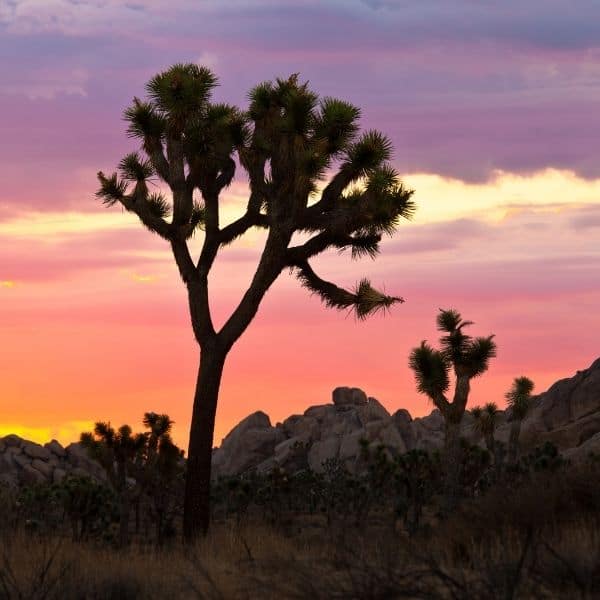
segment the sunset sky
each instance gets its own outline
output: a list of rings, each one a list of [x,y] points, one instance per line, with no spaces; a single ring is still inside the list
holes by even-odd
[[[600,353],[600,4],[594,1],[352,0],[203,0],[0,0],[0,436],[13,431],[31,439],[72,441],[96,419],[139,426],[144,411],[167,412],[176,422],[176,440],[185,446],[198,356],[188,319],[185,293],[165,243],[142,228],[132,215],[102,207],[95,198],[97,170],[110,172],[135,143],[126,136],[121,113],[151,75],[175,62],[195,62],[211,67],[221,79],[215,98],[246,107],[248,90],[259,81],[298,72],[322,95],[348,99],[363,109],[362,126],[387,132],[395,146],[394,163],[419,204],[414,221],[402,223],[396,237],[384,241],[379,259],[355,262],[332,251],[317,262],[322,275],[348,287],[367,274],[376,285],[407,300],[388,314],[360,322],[345,314],[326,309],[285,272],[266,297],[257,318],[231,354],[226,368],[218,414],[216,443],[245,415],[261,408],[276,422],[311,405],[329,402],[334,386],[359,386],[392,411],[405,406],[415,415],[426,415],[432,408],[417,392],[406,362],[410,349],[425,338],[436,341],[434,318],[439,307],[455,307],[474,323],[473,334],[495,333],[499,352],[488,373],[473,386],[472,403],[501,402],[514,376],[529,375],[541,391],[554,381],[587,367]],[[219,323],[234,308],[254,270],[262,238],[257,232],[222,252],[212,279],[212,303]],[[241,173],[224,197],[224,213],[230,218],[243,209],[247,184]]]

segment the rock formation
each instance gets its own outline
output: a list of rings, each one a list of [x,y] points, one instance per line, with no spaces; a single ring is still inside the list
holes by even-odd
[[[89,458],[86,452],[78,443],[74,443],[64,448],[55,440],[42,445],[23,439],[16,435],[12,434],[0,439],[0,486],[16,487],[23,485],[42,483],[58,483],[67,475],[82,476],[89,476],[101,481],[106,480],[106,474],[99,464]]]
[[[243,419],[223,440],[221,446],[213,451],[213,471],[215,476],[239,474],[255,469],[263,473],[278,465],[291,472],[307,467],[320,471],[327,459],[338,459],[351,471],[355,469],[363,438],[373,446],[383,446],[390,455],[396,455],[418,447],[430,451],[442,448],[444,436],[444,420],[437,409],[425,417],[413,419],[407,410],[401,409],[390,415],[383,405],[358,388],[340,387],[333,391],[331,404],[312,406],[301,415],[293,415],[273,426],[265,412],[256,412]],[[580,461],[592,452],[600,454],[600,358],[587,369],[555,383],[545,392],[534,398],[534,406],[522,424],[521,445],[525,450],[549,441],[558,447],[566,458]],[[64,448],[54,440],[42,446],[12,434],[0,439],[0,484],[14,486],[31,483],[58,482],[68,474],[91,476],[99,480],[106,480],[105,472],[88,455],[77,442]],[[482,438],[475,430],[472,417],[467,413],[462,426],[462,435],[472,443],[484,444]],[[507,443],[510,426],[510,412],[499,413],[496,438]]]
[[[213,451],[214,476],[233,475],[256,469],[260,472],[279,466],[292,471],[307,465],[319,472],[327,459],[338,459],[351,471],[355,468],[362,438],[374,446],[383,445],[392,456],[417,448],[431,451],[442,448],[444,436],[444,420],[437,409],[427,416],[413,419],[407,410],[401,409],[391,415],[375,398],[369,397],[359,388],[339,387],[332,392],[332,403],[310,407],[301,415],[293,415],[273,427],[266,413],[258,412],[245,418],[224,439],[220,447]],[[534,407],[522,424],[521,447],[526,450],[549,441],[555,444],[568,459],[577,460],[585,457],[591,452],[600,452],[600,358],[587,369],[570,378],[558,381],[545,392],[534,398]],[[511,412],[500,411],[495,438],[505,443],[508,441]],[[475,430],[472,417],[467,413],[463,421],[462,434],[469,442],[484,445],[481,436]]]

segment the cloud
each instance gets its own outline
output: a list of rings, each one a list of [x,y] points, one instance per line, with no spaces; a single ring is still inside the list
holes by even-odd
[[[0,53],[18,58],[0,64],[4,112],[11,114],[0,158],[11,173],[22,162],[53,160],[56,171],[112,165],[129,147],[120,115],[132,96],[142,94],[145,81],[156,71],[180,60],[205,62],[217,70],[221,83],[215,97],[244,106],[248,89],[261,80],[300,71],[321,94],[346,97],[364,108],[363,126],[384,129],[394,141],[398,165],[402,171],[436,173],[469,181],[487,181],[498,169],[527,174],[550,167],[573,171],[587,178],[600,177],[600,165],[594,157],[600,126],[596,115],[600,94],[600,6],[584,1],[575,12],[560,2],[535,0],[531,9],[514,2],[498,5],[461,0],[451,5],[446,2],[371,2],[373,8],[357,0],[341,2],[195,2],[191,0],[123,2],[115,0],[19,0],[2,4]]]
[[[586,230],[600,227],[600,204],[593,206],[587,206],[576,212],[571,221],[571,225],[574,229],[582,232],[583,234]]]
[[[18,79],[11,81],[5,81],[2,88],[2,93],[8,95],[22,95],[31,100],[52,100],[61,95],[87,96],[86,84],[89,78],[88,70],[75,68],[64,72],[52,72],[48,70],[34,70],[27,73],[25,77],[21,75]]]

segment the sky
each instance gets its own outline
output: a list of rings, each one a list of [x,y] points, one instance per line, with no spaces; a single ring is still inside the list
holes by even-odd
[[[153,74],[176,62],[194,62],[211,67],[221,80],[214,99],[246,107],[248,90],[258,82],[298,72],[320,95],[340,97],[362,107],[362,127],[385,131],[395,144],[394,163],[419,206],[413,221],[402,223],[396,236],[385,240],[378,260],[351,261],[348,255],[331,252],[316,262],[320,274],[348,287],[367,274],[375,284],[407,300],[387,314],[360,323],[347,314],[328,310],[285,272],[268,293],[254,322],[233,350],[226,366],[217,418],[216,443],[246,414],[263,409],[275,423],[312,405],[330,402],[333,387],[358,385],[392,411],[407,407],[415,417],[429,413],[432,405],[417,393],[407,363],[409,351],[423,339],[437,341],[434,321],[437,309],[455,307],[473,322],[473,335],[496,334],[498,357],[473,387],[471,403],[501,402],[514,376],[529,375],[539,391],[587,366],[599,355],[600,307],[600,3],[594,1],[356,0],[231,0],[227,3],[214,0],[0,0],[0,429],[40,441],[72,442],[97,419],[140,427],[144,411],[167,412],[175,421],[175,439],[185,447],[198,358],[188,319],[185,292],[165,243],[144,230],[129,213],[102,207],[95,198],[97,170],[110,172],[135,143],[126,136],[122,112]],[[221,253],[211,279],[211,300],[218,324],[226,318],[247,286],[260,252],[262,236],[255,232]],[[223,198],[223,213],[231,219],[243,209],[247,187],[241,173]]]

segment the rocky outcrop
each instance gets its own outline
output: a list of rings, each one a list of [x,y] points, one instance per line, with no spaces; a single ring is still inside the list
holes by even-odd
[[[223,440],[220,447],[213,450],[213,472],[215,476],[239,474],[253,470],[267,472],[278,465],[292,472],[308,467],[321,472],[329,459],[339,460],[351,471],[356,471],[363,442],[372,447],[382,446],[391,457],[415,448],[431,451],[442,448],[444,437],[444,419],[437,409],[425,417],[413,418],[407,410],[401,409],[391,415],[382,404],[358,388],[340,387],[333,390],[332,403],[314,406],[273,426],[268,416],[260,411],[245,417]],[[556,383],[534,399],[533,409],[522,424],[521,445],[525,449],[550,441],[558,447],[566,458],[576,461],[583,459],[591,453],[600,454],[600,358],[588,368]],[[99,465],[89,458],[85,450],[76,443],[63,448],[55,439],[43,446],[23,439],[15,434],[0,438],[0,485],[18,486],[22,484],[58,482],[68,475],[89,475],[98,480],[106,480],[105,473]],[[495,437],[504,443],[508,442],[511,414],[507,411],[500,413]],[[472,417],[466,413],[462,426],[462,434],[469,442],[482,444],[481,436],[475,430]]]
[[[338,387],[332,392],[332,403],[310,407],[301,415],[292,415],[280,424],[272,426],[267,415],[261,412],[249,416],[233,429],[213,455],[214,476],[238,474],[254,469],[264,472],[278,466],[293,471],[308,466],[317,471],[323,470],[328,459],[338,459],[351,471],[356,469],[363,440],[372,447],[381,446],[392,456],[417,448],[433,451],[442,448],[444,437],[444,419],[438,410],[434,410],[427,416],[413,419],[407,410],[401,409],[390,415],[382,404],[358,388]],[[534,406],[522,425],[522,448],[527,449],[550,440],[569,458],[576,461],[594,452],[600,453],[600,358],[587,369],[570,378],[560,380],[534,399]],[[466,413],[462,426],[462,436],[472,443],[484,444],[479,433],[475,430],[472,417]],[[504,443],[508,442],[511,414],[507,411],[499,413],[496,438]]]
[[[0,485],[12,487],[42,483],[55,483],[59,482],[68,475],[79,475],[89,476],[100,481],[106,480],[105,472],[98,463],[89,458],[85,450],[77,443],[71,444],[65,448],[57,441],[53,440],[43,446],[39,444],[25,440],[16,435],[12,434],[0,439]]]

